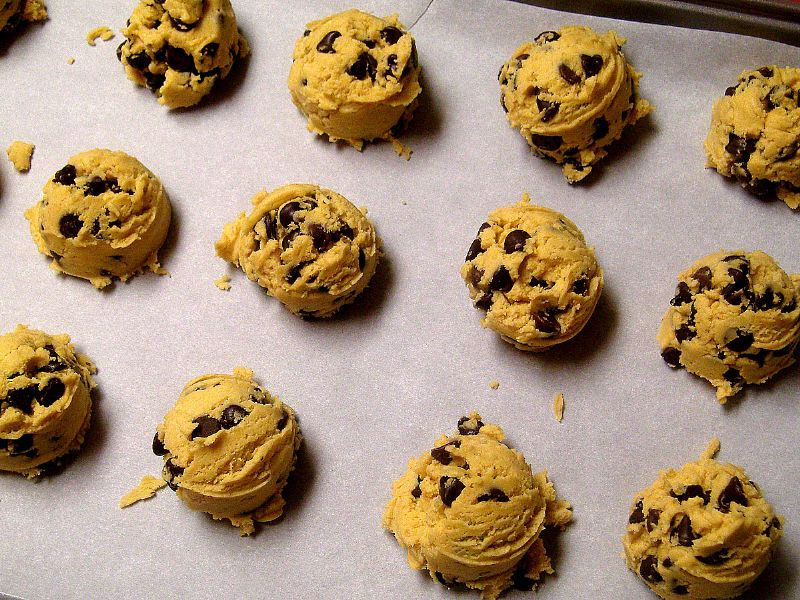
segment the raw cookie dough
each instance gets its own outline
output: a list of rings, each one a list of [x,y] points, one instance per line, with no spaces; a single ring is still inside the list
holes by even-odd
[[[414,40],[394,15],[382,19],[367,13],[352,9],[308,24],[305,34],[296,43],[288,83],[293,102],[308,119],[308,130],[318,134],[327,134],[330,142],[343,140],[360,150],[364,142],[378,138],[393,140],[411,119],[421,90],[419,82],[420,70]]]
[[[688,371],[708,380],[716,387],[716,395],[721,403],[741,390],[744,384],[761,383],[795,362],[794,354],[800,338],[800,274],[789,276],[765,252],[722,251],[703,257],[680,274],[675,296],[663,319],[657,338],[663,359],[672,367],[685,366]]]
[[[607,154],[606,147],[620,137],[624,128],[651,112],[652,106],[638,96],[638,81],[641,75],[628,64],[620,49],[625,40],[611,30],[603,36],[584,26],[567,26],[558,32],[546,31],[538,35],[534,41],[521,45],[501,68],[498,76],[501,90],[501,104],[511,125],[519,130],[537,156],[551,159],[561,165],[565,177],[571,183],[582,180],[591,172],[592,166]]]
[[[484,600],[493,600],[512,585],[529,590],[544,573],[554,573],[541,537],[544,530],[564,527],[571,519],[571,507],[566,501],[558,499],[545,471],[533,474],[523,455],[503,444],[504,434],[500,426],[482,423],[480,415],[474,412],[458,421],[458,434],[440,437],[431,451],[409,461],[407,472],[393,484],[392,497],[385,510],[383,527],[393,532],[401,546],[408,549],[408,562],[413,569],[427,569],[432,577],[445,585],[460,583],[481,591]]]
[[[46,20],[48,16],[45,4],[40,0],[4,0],[0,7],[0,33],[8,32],[16,28],[21,21],[33,22]]]
[[[99,38],[103,41],[107,41],[113,39],[114,33],[106,26],[98,26],[87,33],[86,38],[87,44],[91,46],[96,46],[96,42]]]
[[[800,207],[800,109],[800,68],[780,68],[774,65],[742,73],[737,84],[726,89],[725,94],[714,103],[710,130],[705,142],[708,168],[714,168],[723,176],[736,178],[746,190],[764,199],[778,198],[794,209]]]
[[[253,381],[253,372],[247,369],[237,368],[232,375],[204,375],[193,380],[186,385],[176,403],[158,427],[153,442],[153,451],[164,458],[163,478],[189,508],[209,513],[214,519],[229,519],[245,536],[253,532],[253,521],[273,521],[282,515],[285,502],[281,494],[294,463],[302,438],[294,411],[276,397],[272,396]]]
[[[765,568],[782,533],[783,521],[763,497],[761,491],[739,466],[721,463],[711,458],[711,451],[706,451],[699,461],[686,464],[678,470],[663,470],[653,484],[635,496],[623,542],[627,566],[640,576],[657,595],[666,599],[720,599],[737,597],[746,590]]]
[[[37,476],[50,464],[81,446],[90,423],[92,404],[90,393],[95,386],[92,375],[96,370],[92,362],[85,356],[76,352],[67,335],[52,335],[20,325],[13,332],[0,336],[0,470],[16,472],[31,477]]]
[[[210,92],[215,82],[226,77],[237,60],[249,54],[249,46],[237,28],[236,16],[229,0],[141,0],[131,15],[128,26],[121,31],[127,39],[117,50],[117,56],[124,66],[128,78],[138,85],[148,87],[158,98],[158,102],[171,108],[186,107],[196,104]]]
[[[19,172],[29,172],[31,165],[31,160],[35,146],[29,143],[20,141],[15,141],[10,144],[6,151],[8,157],[15,169]]]
[[[218,255],[243,270],[248,278],[265,288],[292,312],[302,316],[327,317],[354,299],[367,285],[374,273],[379,259],[379,240],[371,223],[363,213],[346,199],[333,191],[308,184],[288,184],[271,192],[261,191],[252,200],[254,208],[250,215],[241,214],[234,222],[227,224],[215,246]]]
[[[500,334],[504,340],[523,350],[540,351],[567,340],[579,333],[591,316],[603,289],[603,272],[596,260],[593,250],[586,245],[583,235],[574,223],[554,210],[530,204],[526,193],[517,205],[496,209],[479,229],[476,239],[472,242],[460,271],[476,308],[486,312],[482,324]]]
[[[41,253],[53,258],[51,266],[54,270],[87,279],[99,289],[109,285],[114,277],[125,281],[145,267],[157,273],[165,273],[158,263],[157,252],[166,238],[171,218],[171,206],[158,178],[136,159],[122,152],[103,149],[94,149],[75,155],[44,187],[42,199],[25,213],[34,240]]]

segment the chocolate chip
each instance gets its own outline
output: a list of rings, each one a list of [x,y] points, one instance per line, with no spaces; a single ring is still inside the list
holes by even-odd
[[[531,134],[531,143],[539,149],[550,151],[555,151],[562,145],[563,141],[562,137],[558,136],[551,136],[536,134]]]
[[[482,223],[478,230],[477,236],[479,237],[481,232],[492,226],[487,222],[483,222],[485,223]]]
[[[386,43],[391,45],[396,44],[403,35],[403,32],[399,29],[395,27],[391,26],[387,26],[380,31],[380,36]]]
[[[648,532],[652,532],[652,531],[657,525],[660,517],[661,511],[657,509],[650,508],[647,514],[646,521],[645,525]]]
[[[772,77],[773,75],[773,69],[769,67],[763,67],[757,70],[763,76],[767,78]]]
[[[296,229],[291,231],[281,238],[281,246],[283,250],[287,250],[297,236],[301,235],[299,229]]]
[[[639,570],[640,576],[646,581],[652,584],[663,583],[663,579],[657,569],[658,561],[655,556],[647,556],[641,562]]]
[[[537,97],[536,101],[537,107],[542,114],[540,118],[543,123],[549,122],[558,114],[560,107],[560,103],[555,101],[547,101]]]
[[[166,50],[166,62],[169,67],[176,71],[197,74],[197,70],[193,58],[183,49],[167,45]]]
[[[736,86],[731,86],[727,88],[726,89],[724,93],[725,96],[733,96],[736,90]]]
[[[77,175],[75,166],[71,164],[67,164],[61,169],[56,172],[54,176],[53,181],[62,185],[74,185],[76,175]]]
[[[171,489],[177,490],[178,486],[173,480],[183,474],[185,469],[174,462],[172,458],[170,458],[165,463],[162,475],[166,475],[164,478]]]
[[[385,76],[390,74],[395,78],[395,70],[397,66],[397,54],[390,54],[387,58],[387,66],[388,70],[385,74]]]
[[[145,52],[143,51],[138,53],[130,55],[126,59],[127,63],[132,67],[140,71],[143,71],[148,68],[151,62],[151,57]]]
[[[49,360],[47,364],[39,368],[39,372],[54,372],[64,370],[67,366],[66,364],[56,352],[52,345],[44,345],[44,349],[49,353]]]
[[[68,239],[76,237],[79,233],[83,225],[82,221],[78,215],[69,213],[62,216],[59,222],[59,231],[64,237]]]
[[[305,29],[303,33],[303,37],[307,37],[311,32],[311,30],[309,29]]]
[[[526,241],[531,237],[529,233],[520,229],[515,229],[508,233],[504,241],[504,252],[508,254],[515,252],[524,250]]]
[[[477,420],[473,425],[470,418],[466,416],[459,418],[457,425],[458,431],[461,435],[477,435],[479,431],[484,425],[483,421]]]
[[[725,347],[732,352],[743,352],[749,348],[754,343],[754,337],[752,333],[740,330],[737,329],[737,336],[727,343]]]
[[[100,223],[99,219],[95,219],[92,225],[90,232],[91,235],[98,239],[103,237],[99,235],[101,226]]]
[[[572,290],[573,293],[584,296],[588,293],[589,283],[589,279],[584,275],[583,275],[573,283]]]
[[[334,232],[329,231],[319,224],[313,223],[308,226],[308,232],[312,239],[313,245],[318,252],[324,252],[334,246],[336,242],[340,239],[341,235],[338,231]]]
[[[347,70],[348,74],[359,80],[364,80],[368,75],[373,82],[375,80],[377,73],[377,60],[367,52],[363,52],[358,58]]]
[[[559,74],[568,84],[573,85],[577,84],[581,82],[581,77],[565,64],[563,62],[559,67]]]
[[[465,485],[458,479],[453,477],[442,476],[439,482],[439,494],[442,501],[445,506],[450,507],[454,501],[458,498],[461,493],[465,488]]]
[[[680,584],[682,585],[677,585],[673,587],[672,592],[673,593],[677,595],[686,595],[689,593],[687,585]]]
[[[750,156],[756,147],[756,140],[752,140],[740,137],[731,132],[729,135],[729,140],[724,149],[733,157],[733,161],[738,164],[746,164],[748,161]]]
[[[489,283],[489,291],[499,291],[506,292],[510,291],[514,283],[508,270],[505,266],[501,265],[493,275]]]
[[[537,43],[542,44],[555,41],[561,37],[559,33],[554,31],[544,31],[539,34],[534,38],[534,42]]]
[[[778,152],[775,161],[782,161],[787,160],[795,156],[800,148],[800,142],[794,140],[790,145],[782,147]]]
[[[525,572],[525,561],[520,561],[512,575],[512,584],[514,589],[522,591],[531,591],[537,583],[535,580],[528,577]]]
[[[662,562],[663,566],[666,568],[667,568],[671,567],[673,563],[672,562],[669,557],[666,557]]]
[[[223,410],[219,422],[223,429],[229,429],[240,423],[250,412],[238,405],[230,405]]]
[[[286,274],[285,279],[289,285],[293,284],[300,276],[302,268],[307,263],[298,263],[290,268]]]
[[[669,303],[674,306],[680,306],[692,302],[693,296],[689,287],[687,283],[683,282],[679,282],[678,286],[676,288],[676,294]]]
[[[355,235],[352,229],[348,224],[340,222],[340,226],[338,232],[341,236],[347,238],[351,240],[354,239]]]
[[[451,583],[446,580],[441,572],[436,571],[435,573],[435,577],[438,582],[446,587],[450,588],[450,584]]]
[[[106,182],[102,179],[98,177],[94,177],[85,184],[86,194],[92,196],[97,196],[103,194],[107,189]]]
[[[701,536],[695,533],[692,528],[691,521],[688,515],[684,515],[670,536],[677,536],[678,544],[681,546],[689,547],[693,545],[693,541]]]
[[[731,558],[728,555],[728,550],[723,548],[719,551],[708,556],[694,556],[700,562],[707,565],[714,566],[722,564]]]
[[[792,312],[796,309],[797,305],[797,302],[795,298],[792,298],[790,301],[781,308],[781,313],[788,313]]]
[[[773,528],[780,530],[781,526],[779,519],[775,516],[770,522],[766,529],[764,530],[763,535],[769,537],[771,536],[771,532]]]
[[[488,311],[491,307],[493,303],[493,296],[491,292],[488,292],[475,301],[475,307],[483,311]]]
[[[723,374],[723,378],[730,383],[736,385],[742,383],[743,379],[739,371],[735,368],[731,367],[726,370]]]
[[[359,253],[358,260],[359,268],[362,272],[364,268],[366,263],[366,256],[363,249],[359,249]]]
[[[280,418],[276,423],[276,430],[281,431],[283,430],[288,422],[289,417],[288,413],[284,412]]]
[[[481,253],[483,252],[480,239],[474,239],[469,248],[464,262],[469,262],[475,258]]]
[[[542,287],[546,289],[552,288],[554,284],[545,280],[539,279],[533,276],[529,282],[530,287]]]
[[[748,501],[741,482],[735,475],[730,480],[726,487],[723,489],[718,498],[718,511],[725,513],[730,512],[730,505],[734,502],[743,506],[748,506]]]
[[[679,349],[672,347],[666,347],[661,353],[663,360],[670,366],[676,368],[680,366],[680,359],[681,353]]]
[[[181,32],[186,32],[191,30],[197,26],[198,22],[191,23],[187,23],[178,19],[173,17],[170,14],[169,19],[173,27],[177,30]]]
[[[448,450],[448,446],[452,446],[457,448],[460,447],[460,441],[456,440],[457,441],[450,442],[438,447],[433,448],[430,452],[432,458],[444,465],[450,464],[452,460],[452,456]]]
[[[15,408],[28,415],[33,414],[33,402],[37,397],[39,393],[38,385],[29,385],[28,386],[11,390],[8,391],[5,400],[9,407]]]
[[[711,269],[707,266],[703,266],[695,271],[692,275],[692,278],[698,282],[699,287],[698,292],[701,292],[712,287],[712,273]]]
[[[421,496],[421,486],[420,488],[421,480],[419,476],[417,478],[417,482],[416,487],[412,489],[411,493],[412,497],[416,498],[420,498]]]
[[[203,438],[208,437],[216,433],[222,429],[222,426],[219,420],[213,417],[207,415],[203,415],[195,418],[192,422],[197,424],[190,435],[190,440],[194,440],[196,438]]]
[[[535,328],[541,332],[547,334],[561,334],[561,326],[555,316],[553,309],[551,308],[532,313],[531,317],[534,323]]]
[[[296,221],[295,216],[296,212],[302,209],[301,204],[296,201],[292,201],[285,204],[281,207],[278,216],[280,224],[284,227],[289,227],[292,223]]]
[[[33,438],[32,434],[25,434],[13,440],[8,440],[9,450],[9,456],[16,456],[28,453],[32,453],[28,456],[31,458],[35,457],[38,453],[33,448]]]
[[[272,239],[278,239],[277,224],[274,218],[273,213],[268,213],[262,220],[264,224],[265,228],[265,235],[267,240]]]
[[[676,340],[680,343],[689,340],[693,339],[696,335],[696,331],[692,330],[689,324],[685,323],[675,330]]]
[[[599,55],[591,55],[581,54],[580,59],[586,77],[588,78],[598,74],[603,66],[603,58]]]
[[[316,47],[317,51],[321,53],[335,53],[335,50],[333,46],[335,40],[341,36],[341,32],[333,30],[326,34],[318,43]]]
[[[644,522],[645,519],[643,511],[643,502],[641,499],[636,502],[634,510],[631,513],[629,517],[629,524],[636,524]]]
[[[200,51],[200,54],[205,57],[210,57],[212,58],[216,57],[217,53],[219,49],[219,44],[216,42],[210,42],[203,46]]]
[[[123,47],[125,46],[126,42],[127,41],[124,41],[118,45],[116,49],[116,54],[118,61],[122,62],[122,55]]]
[[[761,199],[766,200],[771,200],[775,199],[778,187],[778,183],[764,179],[754,179],[748,182],[743,182],[742,185],[747,191]]]
[[[57,377],[50,378],[41,391],[41,397],[37,398],[37,400],[43,407],[49,407],[54,403],[61,398],[66,390],[64,383]]]
[[[698,497],[703,498],[703,503],[704,505],[708,503],[710,499],[710,491],[704,490],[701,485],[692,484],[687,486],[686,487],[683,493],[678,494],[673,491],[670,492],[670,496],[675,498],[681,503],[691,498]]]
[[[156,432],[153,439],[152,446],[152,450],[154,454],[158,456],[162,456],[168,453],[168,452],[164,445],[162,440],[158,437],[158,432]]]
[[[477,502],[491,501],[504,502],[508,502],[509,500],[508,496],[501,490],[497,488],[491,488],[488,493],[482,495],[477,497]]]
[[[157,92],[164,84],[165,80],[165,76],[161,74],[152,73],[146,70],[143,74],[145,78],[147,87],[153,92]]]
[[[593,140],[600,140],[608,134],[609,130],[609,124],[605,117],[600,117],[594,120],[593,125],[594,130],[592,136]]]

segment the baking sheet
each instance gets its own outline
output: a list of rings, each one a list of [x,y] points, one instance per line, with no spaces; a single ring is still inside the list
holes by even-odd
[[[745,69],[767,64],[798,65],[798,48],[756,38],[581,16],[497,0],[413,2],[362,2],[359,7],[383,15],[397,10],[413,28],[424,70],[424,95],[410,132],[403,138],[415,151],[409,163],[397,157],[388,144],[369,145],[362,153],[313,138],[289,98],[286,83],[293,44],[307,21],[348,7],[337,2],[237,0],[235,10],[254,51],[209,100],[195,109],[169,112],[126,80],[113,52],[122,37],[89,48],[83,36],[99,24],[121,29],[135,2],[50,3],[50,19],[0,45],[0,146],[20,138],[37,144],[31,172],[22,176],[0,159],[0,330],[9,331],[19,322],[53,332],[66,332],[98,365],[95,419],[86,446],[62,473],[35,483],[8,474],[0,478],[0,591],[26,598],[149,597],[236,598],[449,598],[478,596],[449,591],[406,565],[405,554],[379,523],[393,480],[443,432],[453,431],[458,417],[473,409],[505,428],[511,444],[523,452],[535,470],[547,468],[559,493],[575,505],[574,521],[558,539],[555,577],[548,577],[536,597],[549,599],[653,597],[623,564],[621,542],[633,494],[651,483],[659,469],[696,459],[713,435],[722,439],[721,458],[744,466],[787,522],[779,552],[749,598],[769,599],[799,597],[800,531],[797,368],[721,407],[708,383],[663,365],[654,337],[680,271],[701,255],[721,248],[763,248],[789,272],[799,272],[798,216],[781,203],[762,203],[704,167],[703,144],[713,100]],[[171,491],[120,512],[116,501],[146,473],[159,473],[161,460],[149,451],[154,429],[188,380],[206,372],[229,372],[237,365],[251,366],[262,383],[298,411],[306,441],[286,494],[286,517],[245,539],[229,526],[184,508]],[[519,44],[546,30],[574,23],[615,30],[628,39],[624,52],[643,75],[641,91],[657,110],[625,135],[585,185],[569,187],[556,166],[531,156],[521,136],[507,125],[498,100],[497,70]],[[481,327],[457,272],[476,230],[491,209],[517,201],[526,190],[534,200],[564,213],[581,227],[605,269],[607,286],[595,315],[581,336],[541,356],[522,353]],[[385,246],[386,257],[368,292],[336,318],[319,322],[301,321],[214,255],[212,244],[226,222],[248,207],[251,195],[289,182],[317,182],[367,207]],[[36,201],[46,180],[74,153],[97,146],[121,149],[137,157],[161,178],[172,200],[176,221],[162,257],[171,277],[141,276],[103,293],[75,278],[56,276],[32,244],[22,212]],[[566,397],[565,421],[557,424],[550,409],[557,391]],[[224,273],[232,274],[232,291],[219,292],[212,282]],[[533,598],[530,593],[512,592],[508,598]]]

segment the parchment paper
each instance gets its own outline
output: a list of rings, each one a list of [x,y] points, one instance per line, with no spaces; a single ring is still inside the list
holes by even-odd
[[[135,2],[50,2],[49,22],[30,26],[0,44],[0,145],[23,139],[37,144],[31,172],[21,176],[0,158],[0,331],[22,323],[51,332],[66,332],[99,366],[95,419],[86,446],[61,473],[35,483],[13,475],[0,476],[0,591],[28,598],[477,598],[477,594],[449,591],[406,565],[405,553],[379,525],[392,481],[443,432],[453,431],[458,418],[473,409],[500,425],[536,470],[547,469],[559,493],[575,505],[574,522],[558,539],[555,577],[548,577],[536,596],[514,591],[508,598],[653,598],[624,564],[621,544],[633,495],[653,481],[659,469],[697,459],[712,435],[722,439],[721,459],[742,465],[787,522],[779,552],[749,597],[763,599],[800,598],[797,564],[800,547],[797,368],[721,407],[707,382],[663,364],[654,336],[674,291],[676,274],[697,258],[720,248],[764,249],[789,272],[800,272],[798,215],[781,203],[763,203],[704,167],[703,148],[712,102],[744,69],[770,64],[798,66],[798,49],[766,40],[574,15],[498,0],[435,0],[413,28],[424,73],[424,96],[406,141],[415,151],[409,163],[397,157],[388,144],[368,145],[362,154],[310,135],[285,89],[293,45],[307,21],[350,7],[333,1],[236,0],[235,11],[254,52],[206,102],[194,109],[170,112],[127,80],[113,52],[123,37],[89,48],[83,36],[99,24],[120,31]],[[162,461],[149,450],[154,429],[188,380],[207,372],[229,372],[237,365],[251,366],[262,383],[298,411],[306,442],[287,491],[286,517],[246,539],[228,525],[186,509],[170,491],[121,512],[116,502],[145,473],[159,473]],[[656,111],[626,134],[586,185],[569,187],[556,166],[531,156],[521,135],[508,126],[499,103],[497,70],[523,40],[573,22],[616,31],[629,39],[624,52],[643,76],[640,90]],[[457,271],[479,225],[493,208],[516,202],[526,190],[535,201],[563,212],[581,227],[605,269],[607,286],[594,317],[581,336],[543,355],[523,354],[482,328]],[[386,258],[367,293],[331,321],[300,321],[214,254],[212,243],[258,190],[290,182],[315,182],[339,192],[368,211],[384,241]],[[162,258],[171,277],[141,276],[101,293],[84,281],[54,274],[31,241],[23,212],[39,199],[44,182],[74,153],[95,147],[119,148],[137,157],[161,178],[174,205],[175,223]],[[380,15],[398,10],[407,25],[424,12],[428,1],[393,3],[382,0],[359,5]],[[552,416],[552,396],[563,391],[566,407],[561,425]],[[232,291],[222,293],[212,282],[226,272],[232,275]]]

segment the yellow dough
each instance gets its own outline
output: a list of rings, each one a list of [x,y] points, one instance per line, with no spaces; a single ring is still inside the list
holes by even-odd
[[[254,208],[250,215],[242,214],[233,222],[225,226],[221,238],[215,243],[218,256],[243,269],[248,278],[264,287],[293,313],[303,316],[328,317],[355,298],[367,285],[374,273],[379,259],[379,240],[371,223],[363,213],[346,199],[333,191],[308,184],[288,184],[271,192],[261,191],[252,200]]]
[[[742,389],[744,384],[761,383],[795,362],[794,353],[800,339],[800,274],[789,276],[765,252],[722,251],[701,258],[680,274],[676,294],[663,318],[657,337],[663,359],[672,367],[684,366],[689,372],[709,380],[716,388],[717,399],[722,403]]]
[[[23,173],[29,171],[31,167],[31,160],[35,146],[29,143],[21,141],[14,141],[9,146],[6,151],[8,157],[15,169],[19,172]]]
[[[0,33],[9,32],[18,26],[21,21],[33,22],[46,20],[48,16],[44,2],[41,0],[4,0],[0,6]]]
[[[39,476],[44,468],[66,454],[76,450],[81,446],[90,423],[92,404],[90,393],[95,386],[92,375],[96,370],[92,362],[85,356],[76,352],[67,335],[52,335],[20,325],[13,332],[0,336],[0,470],[16,472],[31,477]]]
[[[228,519],[246,535],[253,532],[253,521],[272,521],[282,514],[285,503],[281,494],[294,463],[302,438],[294,410],[254,383],[251,370],[237,368],[232,375],[215,374],[198,377],[186,385],[176,403],[158,427],[153,442],[153,451],[164,458],[163,478],[189,508],[209,513],[214,519]]]
[[[607,154],[606,147],[620,137],[624,128],[651,112],[652,106],[638,95],[638,81],[641,75],[628,64],[620,49],[625,40],[612,31],[601,35],[584,26],[567,26],[558,32],[546,31],[538,35],[534,41],[521,45],[501,68],[498,76],[501,90],[501,104],[512,127],[518,128],[537,156],[551,159],[561,165],[565,177],[572,184],[589,175],[593,165]]]
[[[558,499],[545,471],[534,475],[523,455],[503,444],[504,434],[500,426],[482,423],[480,415],[474,412],[458,421],[458,434],[440,437],[431,451],[409,461],[407,472],[393,484],[392,497],[385,510],[383,526],[394,534],[402,547],[407,548],[409,565],[415,569],[427,569],[432,577],[445,585],[458,582],[481,591],[484,599],[493,600],[512,585],[529,589],[545,573],[554,573],[540,536],[545,528],[563,528],[571,519],[571,507],[566,501]]]
[[[158,178],[136,159],[122,152],[103,149],[94,149],[75,155],[44,187],[42,199],[24,214],[30,222],[31,234],[41,253],[53,258],[51,265],[54,270],[88,280],[99,289],[108,286],[115,277],[125,281],[145,267],[157,273],[165,273],[158,263],[157,252],[166,238],[171,218],[171,206]]]
[[[487,313],[481,323],[500,334],[502,338],[522,350],[541,351],[571,338],[580,332],[591,316],[603,290],[603,273],[591,248],[586,245],[583,235],[574,223],[554,210],[530,204],[526,193],[518,204],[493,211],[480,229],[468,252],[460,271],[476,307]]]
[[[635,496],[623,542],[627,566],[640,576],[659,597],[671,600],[690,599],[720,599],[737,597],[746,590],[765,568],[782,533],[783,521],[764,498],[761,491],[738,466],[716,462],[707,451],[699,461],[686,464],[678,470],[670,469],[661,471],[655,482]]]
[[[318,134],[327,134],[331,142],[343,140],[360,150],[364,141],[379,138],[392,140],[409,122],[421,91],[419,80],[420,71],[414,40],[399,22],[396,15],[381,18],[353,9],[308,24],[306,33],[296,42],[288,83],[293,102],[308,119],[308,130]]]
[[[765,199],[778,198],[794,209],[800,207],[800,108],[800,68],[766,66],[759,69],[741,73],[737,84],[727,89],[724,96],[714,102],[710,130],[705,142],[707,167],[714,168],[723,176],[736,178],[746,190]]]
[[[249,52],[247,41],[238,31],[236,17],[229,0],[141,0],[130,17],[128,26],[121,31],[128,39],[119,46],[117,53],[129,79],[138,85],[148,87],[158,98],[159,103],[170,108],[188,107],[196,104],[210,92],[216,81],[226,77],[237,59],[245,57]]]

